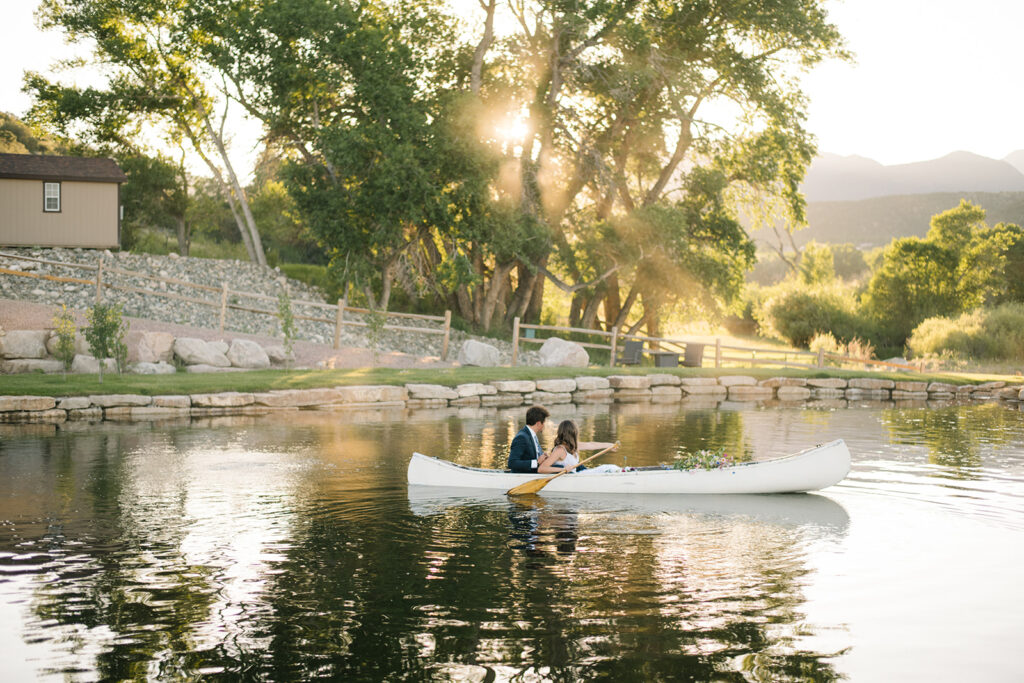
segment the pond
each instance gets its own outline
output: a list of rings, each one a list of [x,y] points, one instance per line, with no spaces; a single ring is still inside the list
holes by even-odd
[[[1024,412],[1004,405],[897,408],[879,403],[841,409],[736,407],[698,409],[670,406],[553,407],[553,420],[575,417],[585,440],[622,440],[623,448],[608,461],[638,466],[668,461],[680,450],[719,446],[742,458],[763,459],[844,437],[854,457],[848,479],[818,494],[727,497],[538,496],[518,502],[499,496],[463,498],[406,487],[405,469],[414,450],[477,466],[499,466],[525,411],[285,412],[260,418],[225,418],[174,425],[5,426],[0,434],[0,643],[6,680],[180,679],[210,676],[250,680],[646,680],[1019,680],[1018,641],[1024,629]]]

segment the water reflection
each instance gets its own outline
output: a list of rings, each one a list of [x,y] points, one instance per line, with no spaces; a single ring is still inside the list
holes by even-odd
[[[998,447],[1020,442],[1021,436],[1018,429],[1021,419],[1020,413],[996,402],[977,406],[946,406],[938,408],[887,410],[882,415],[890,430],[894,444],[924,444],[928,449],[930,463],[948,468],[959,478],[977,478],[977,469],[985,465],[986,456],[996,455]]]
[[[448,494],[406,484],[405,469],[413,449],[476,466],[501,466],[523,410],[336,413],[309,411],[259,418],[213,418],[196,424],[96,425],[6,431],[0,441],[0,626],[0,650],[23,653],[20,678],[178,679],[207,675],[278,680],[324,677],[382,680],[465,679],[830,680],[838,678],[844,649],[858,645],[842,616],[808,621],[808,597],[823,561],[844,548],[852,525],[846,505],[860,494],[935,503],[954,512],[998,510],[999,534],[1024,510],[1020,497],[1024,454],[1020,413],[996,406],[895,410],[736,409],[635,405],[604,407],[556,406],[551,420],[578,419],[584,440],[622,440],[629,465],[666,463],[677,450],[721,447],[754,460],[788,453],[831,436],[846,437],[856,458],[851,479],[823,495],[753,496],[539,496],[515,501],[491,492]],[[856,602],[871,586],[846,586],[845,600]],[[935,471],[971,475],[974,481],[937,477]],[[926,513],[918,526],[944,529]],[[815,646],[824,631],[837,647]]]

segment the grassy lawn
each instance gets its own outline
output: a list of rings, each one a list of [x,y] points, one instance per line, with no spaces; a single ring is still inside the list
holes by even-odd
[[[373,368],[341,370],[266,370],[242,372],[201,374],[178,373],[171,375],[105,375],[101,385],[95,375],[45,375],[33,373],[3,376],[0,380],[0,395],[28,395],[61,396],[126,393],[148,395],[210,393],[230,391],[251,392],[279,389],[298,389],[352,385],[400,385],[408,383],[426,383],[453,386],[460,384],[506,379],[538,379],[625,374],[649,374],[669,372],[684,377],[732,375],[747,375],[762,379],[779,376],[798,377],[866,377],[910,381],[934,381],[963,384],[997,381],[1020,382],[1017,376],[944,373],[872,372],[832,369],[810,370],[759,368],[732,368],[672,369],[645,367],[635,368],[540,368],[536,367],[494,368],[461,367],[440,369],[407,369]]]

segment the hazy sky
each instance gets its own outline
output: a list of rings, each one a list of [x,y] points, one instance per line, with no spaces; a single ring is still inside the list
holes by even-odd
[[[1021,56],[1021,29],[1024,25],[1024,2],[1013,0],[849,0],[826,5],[856,56],[856,64],[825,64],[805,78],[805,89],[811,100],[809,129],[818,136],[821,151],[867,156],[888,165],[934,158],[959,149],[999,159],[1024,146],[1024,68]],[[4,21],[0,25],[0,110],[22,115],[28,107],[28,98],[20,92],[23,70],[45,70],[53,60],[75,54],[55,33],[37,31],[32,17],[36,3],[29,0],[5,1]]]

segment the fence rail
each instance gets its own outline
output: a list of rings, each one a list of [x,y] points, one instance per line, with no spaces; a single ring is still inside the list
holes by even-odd
[[[785,368],[813,369],[826,367],[826,359],[844,364],[867,365],[916,372],[923,371],[922,367],[863,358],[859,358],[821,351],[816,352],[773,348],[759,348],[723,344],[721,338],[716,338],[713,345],[714,351],[713,362],[716,369],[727,363],[755,366],[781,366]],[[512,365],[517,366],[519,343],[543,344],[546,339],[521,335],[521,331],[526,330],[584,334],[609,338],[609,344],[590,342],[575,342],[585,347],[610,351],[609,367],[616,367],[619,341],[642,341],[646,344],[669,345],[684,352],[688,345],[711,346],[708,342],[676,338],[654,337],[632,334],[620,334],[615,330],[609,331],[560,326],[525,324],[517,317],[513,320]],[[701,353],[701,367],[707,360],[707,354]],[[724,351],[732,352],[727,356]]]
[[[274,302],[279,301],[278,297],[247,291],[230,289],[225,281],[221,287],[196,283],[180,279],[127,270],[105,264],[105,259],[101,258],[98,265],[59,262],[0,252],[0,258],[10,259],[95,272],[95,278],[87,279],[27,272],[0,267],[0,274],[31,278],[91,285],[95,286],[95,303],[101,303],[104,289],[108,289],[161,297],[219,309],[219,331],[223,334],[227,321],[227,310],[235,310],[277,318],[279,311],[245,306],[230,300],[232,297]],[[451,311],[440,316],[393,312],[383,312],[385,320],[382,330],[418,333],[443,336],[441,358],[447,359],[449,349],[451,328]],[[371,326],[368,322],[345,318],[346,313],[365,315],[375,313],[369,309],[347,306],[346,299],[339,299],[336,304],[299,300],[289,300],[292,307],[308,307],[334,311],[334,317],[320,317],[293,313],[293,319],[334,325],[333,348],[339,349],[342,330],[345,326],[363,328]],[[113,282],[111,275],[163,283],[220,295],[214,300],[180,293]],[[441,328],[388,324],[389,319],[420,320],[429,323],[439,323]]]

